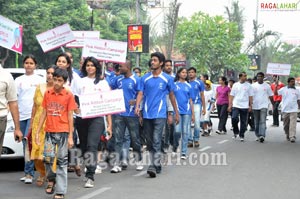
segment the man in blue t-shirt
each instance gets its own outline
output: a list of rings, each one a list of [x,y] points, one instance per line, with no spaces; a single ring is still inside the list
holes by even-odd
[[[139,132],[139,119],[134,111],[135,107],[137,94],[140,89],[140,78],[131,72],[131,62],[127,59],[126,63],[120,64],[119,70],[122,75],[117,79],[113,79],[112,83],[112,87],[118,89],[122,89],[123,93],[126,111],[121,113],[114,116],[114,127],[113,132],[115,140],[115,150],[116,154],[114,167],[111,169],[111,173],[118,173],[122,171],[122,169],[120,166],[120,159],[122,151],[124,140],[123,142],[126,128],[128,129],[131,140],[132,146],[135,153],[136,163],[136,170],[141,171],[143,167],[141,160],[142,160],[140,139]]]
[[[161,146],[162,134],[164,126],[166,121],[167,115],[167,110],[166,95],[169,94],[170,100],[174,109],[175,113],[175,122],[178,123],[179,119],[179,115],[174,94],[174,83],[170,76],[162,72],[162,68],[164,65],[165,57],[161,52],[156,52],[151,54],[151,71],[143,76],[141,80],[141,85],[140,90],[137,97],[135,110],[136,114],[140,115],[140,108],[139,106],[142,99],[143,99],[143,109],[142,113],[144,130],[146,135],[147,143],[147,149],[149,150],[150,160],[150,165],[147,172],[151,178],[156,177],[156,174],[161,172]]]
[[[200,146],[199,140],[200,128],[200,118],[201,114],[205,115],[206,111],[205,103],[201,102],[205,102],[204,93],[204,83],[196,78],[196,68],[192,67],[191,66],[188,70],[189,82],[193,90],[192,94],[192,98],[194,105],[195,120],[194,123],[194,133],[192,136],[192,130],[191,132],[188,139],[188,147],[196,147],[196,148]]]

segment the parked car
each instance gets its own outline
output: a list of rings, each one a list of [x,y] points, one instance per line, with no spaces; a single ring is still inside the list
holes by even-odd
[[[3,143],[3,147],[1,153],[1,159],[16,159],[23,158],[24,154],[23,153],[23,146],[22,142],[19,143],[15,142],[14,137],[14,125],[12,117],[10,113],[9,113],[7,117],[7,124]],[[8,71],[12,74],[12,75],[14,79],[24,74],[26,69],[22,68],[3,68]],[[36,72],[35,73],[45,78],[46,80],[46,70],[44,69],[38,69],[34,71]]]

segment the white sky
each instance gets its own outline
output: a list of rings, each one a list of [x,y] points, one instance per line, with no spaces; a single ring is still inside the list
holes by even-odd
[[[299,24],[300,14],[300,2],[298,5],[298,11],[264,11],[260,9],[260,3],[297,3],[299,0],[258,0],[258,22],[264,25],[262,30],[269,30],[276,31],[282,34],[282,38],[291,38],[291,37],[300,39],[300,28]],[[221,15],[227,18],[225,15],[225,6],[230,7],[232,0],[177,0],[182,3],[179,12],[179,16],[184,16],[188,17],[196,12],[201,11],[210,15],[211,16],[217,15]],[[252,29],[253,25],[253,21],[256,17],[257,4],[257,0],[239,0],[239,4],[241,8],[244,8],[244,12],[245,20],[244,28],[245,42],[249,43],[248,42],[253,36]],[[168,6],[168,0],[161,0],[164,6]]]

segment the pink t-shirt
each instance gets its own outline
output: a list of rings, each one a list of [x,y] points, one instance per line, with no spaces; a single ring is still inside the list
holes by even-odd
[[[217,96],[217,105],[220,105],[229,104],[229,99],[228,97],[230,93],[231,89],[227,86],[221,87],[223,86],[219,86],[216,88]]]

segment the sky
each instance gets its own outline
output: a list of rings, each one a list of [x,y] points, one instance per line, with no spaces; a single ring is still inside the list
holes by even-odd
[[[245,22],[244,27],[244,32],[245,38],[244,42],[248,42],[253,36],[252,27],[253,29],[253,21],[256,17],[256,13],[258,10],[258,20],[259,24],[263,24],[263,31],[269,30],[276,31],[282,34],[282,39],[297,39],[298,43],[300,40],[300,26],[296,27],[299,23],[298,21],[300,18],[300,2],[297,6],[297,11],[283,11],[267,10],[261,9],[261,3],[278,3],[296,3],[300,0],[239,0],[240,7],[244,9]],[[230,7],[232,0],[178,0],[178,2],[182,3],[179,12],[179,16],[189,17],[196,12],[201,11],[210,15],[210,16],[221,15],[226,17],[225,12],[225,6]],[[161,3],[165,6],[167,6],[169,0],[161,0]]]

